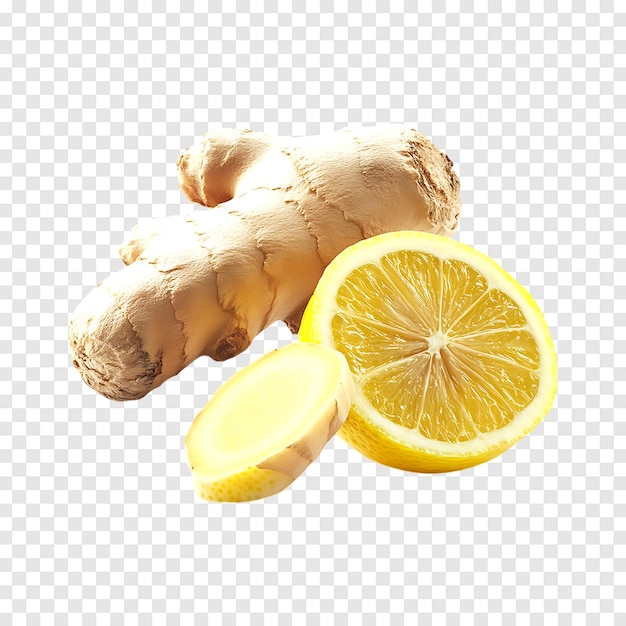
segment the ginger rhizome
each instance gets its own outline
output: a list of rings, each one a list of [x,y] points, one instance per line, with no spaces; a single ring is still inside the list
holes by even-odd
[[[320,345],[296,342],[267,354],[238,372],[221,386],[195,418],[185,439],[188,460],[197,494],[206,500],[229,501],[244,501],[262,498],[277,493],[287,487],[318,457],[324,446],[342,425],[348,414],[354,393],[354,383],[345,357],[340,353]]]
[[[112,400],[139,399],[202,355],[225,361],[246,349],[258,332],[282,319],[294,333],[298,330],[302,313],[325,267],[342,250],[360,240],[389,231],[415,229],[449,236],[456,229],[460,212],[459,183],[449,158],[417,131],[400,125],[343,130],[327,136],[280,139],[258,132],[225,129],[209,132],[195,145],[182,153],[178,161],[180,187],[192,201],[210,208],[143,224],[133,230],[119,251],[126,267],[104,280],[80,303],[70,322],[70,342],[74,364],[88,385]]]

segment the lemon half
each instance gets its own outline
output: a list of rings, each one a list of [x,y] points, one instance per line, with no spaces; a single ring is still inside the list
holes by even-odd
[[[305,311],[300,330],[300,340],[322,344],[344,353],[356,383],[356,393],[348,418],[337,434],[367,457],[391,467],[420,472],[446,472],[470,467],[498,456],[535,428],[552,407],[557,387],[557,360],[549,330],[541,311],[528,292],[493,260],[473,248],[446,237],[413,231],[383,234],[358,243],[340,253],[326,269]]]

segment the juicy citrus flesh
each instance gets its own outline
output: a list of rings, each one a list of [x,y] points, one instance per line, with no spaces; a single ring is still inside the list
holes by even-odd
[[[438,236],[412,232],[383,235],[358,244],[341,255],[330,265],[305,313],[301,337],[328,343],[345,355],[359,390],[350,415],[338,434],[369,457],[391,466],[418,471],[447,471],[471,466],[500,454],[537,425],[552,403],[556,386],[556,362],[545,320],[529,294],[492,260],[463,244]]]

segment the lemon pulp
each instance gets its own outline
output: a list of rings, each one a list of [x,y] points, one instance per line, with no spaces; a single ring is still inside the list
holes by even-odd
[[[345,356],[367,401],[379,414],[397,425],[414,431],[428,440],[455,443],[471,440],[509,424],[537,395],[540,377],[540,350],[519,305],[500,289],[490,285],[483,275],[466,262],[409,249],[388,252],[375,263],[368,263],[355,268],[345,278],[336,295],[336,311],[331,320],[333,343]]]

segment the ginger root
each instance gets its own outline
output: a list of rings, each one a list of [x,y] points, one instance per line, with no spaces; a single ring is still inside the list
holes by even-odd
[[[139,399],[202,355],[223,361],[245,350],[257,334],[274,322],[283,319],[294,333],[298,330],[302,313],[325,267],[340,251],[360,240],[392,230],[419,230],[451,236],[457,226],[460,209],[459,182],[449,158],[417,131],[400,125],[343,130],[328,136],[276,139],[259,132],[224,129],[207,133],[198,143],[182,153],[177,163],[181,188],[193,202],[213,208],[159,220],[135,228],[119,250],[126,267],[104,280],[86,296],[70,320],[70,344],[74,364],[87,384],[108,398],[119,400]]]
[[[342,425],[348,415],[355,390],[354,382],[345,357],[339,352],[320,345],[296,342],[267,354],[238,372],[221,386],[195,418],[185,439],[188,462],[192,473],[196,493],[204,499],[218,501],[248,501],[273,495],[290,485],[319,455],[326,444]]]

